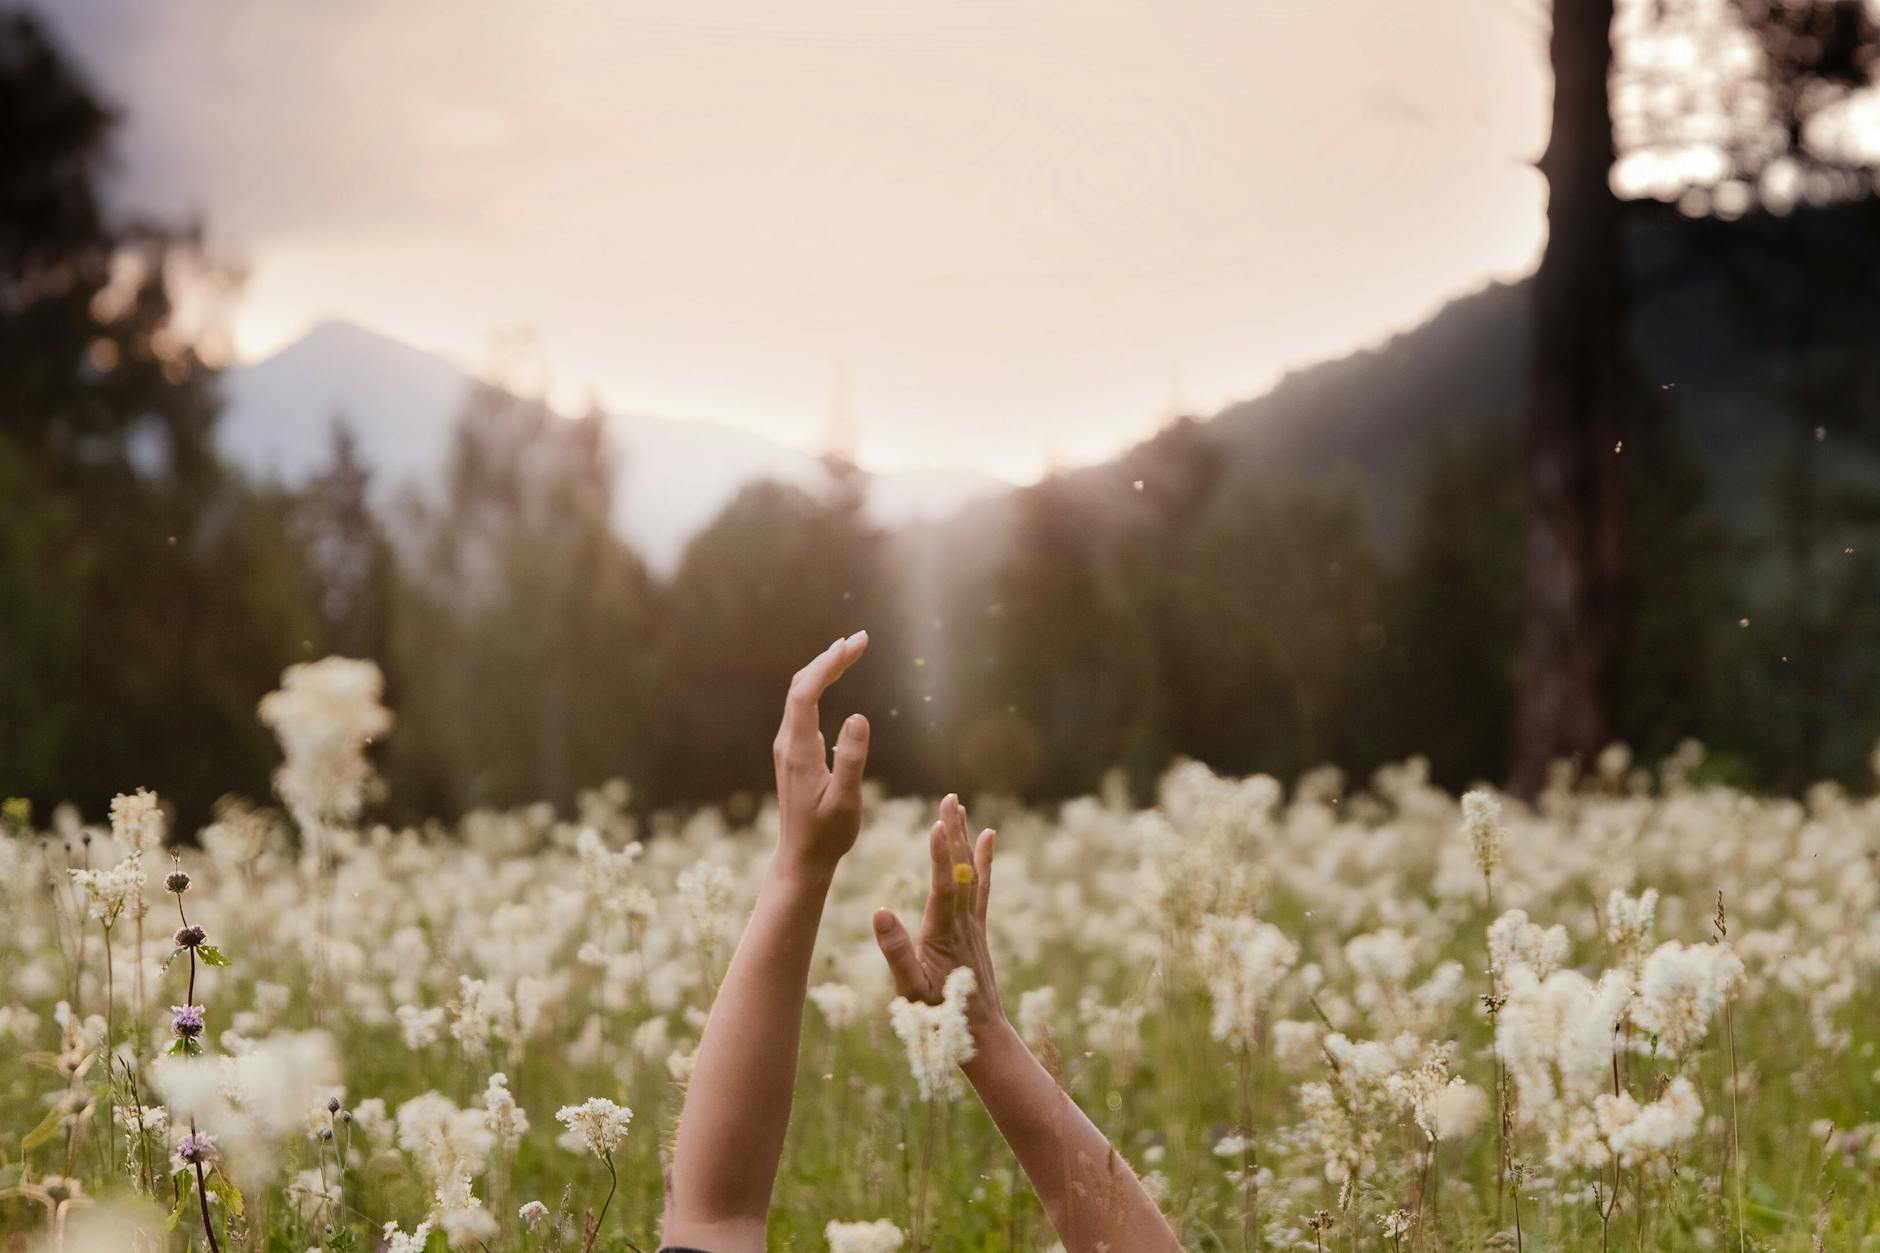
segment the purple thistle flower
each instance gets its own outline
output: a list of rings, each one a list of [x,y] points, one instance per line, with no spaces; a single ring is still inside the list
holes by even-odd
[[[192,948],[200,946],[205,942],[206,934],[202,927],[194,925],[189,925],[179,928],[175,933],[173,939],[174,946],[178,948]]]
[[[205,1028],[205,1011],[203,1006],[197,1005],[173,1006],[173,1031],[179,1036],[187,1038],[199,1035]]]
[[[177,1154],[185,1163],[200,1164],[214,1156],[215,1146],[212,1136],[207,1133],[191,1131],[178,1143]]]

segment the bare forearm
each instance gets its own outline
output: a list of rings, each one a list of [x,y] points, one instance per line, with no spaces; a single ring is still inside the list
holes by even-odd
[[[964,1071],[1027,1175],[1067,1253],[1093,1253],[1097,1250],[1179,1251],[1179,1245],[1164,1218],[1127,1163],[1030,1052],[1009,1025],[1001,1023],[982,1033],[978,1054]]]
[[[701,1039],[678,1130],[665,1237],[671,1244],[733,1239],[742,1245],[753,1232],[761,1249],[763,1225],[787,1129],[809,967],[831,873],[774,863],[759,894],[755,911],[729,967]]]

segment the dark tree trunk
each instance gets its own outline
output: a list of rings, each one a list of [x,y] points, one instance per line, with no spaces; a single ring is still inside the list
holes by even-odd
[[[1555,82],[1551,138],[1539,165],[1549,186],[1549,239],[1533,288],[1534,313],[1527,463],[1530,508],[1527,603],[1510,785],[1525,796],[1538,791],[1554,758],[1592,756],[1610,733],[1607,703],[1621,625],[1622,500],[1620,466],[1622,380],[1627,377],[1626,299],[1620,206],[1608,183],[1615,154],[1608,92],[1614,0],[1554,0],[1550,53]]]

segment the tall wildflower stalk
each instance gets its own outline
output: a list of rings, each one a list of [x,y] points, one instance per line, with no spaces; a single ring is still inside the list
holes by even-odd
[[[384,678],[375,662],[334,656],[288,667],[283,673],[280,688],[263,697],[258,706],[259,718],[277,734],[285,759],[274,775],[275,788],[301,830],[303,872],[315,881],[318,903],[312,1003],[317,1018],[330,998],[326,995],[339,839],[362,814],[375,777],[365,749],[392,728],[393,714],[380,703]]]
[[[1483,879],[1486,912],[1491,921],[1495,918],[1493,871],[1501,862],[1505,830],[1500,803],[1486,791],[1467,792],[1462,799],[1463,830]],[[1483,1003],[1490,1021],[1494,1063],[1498,1149],[1497,1153],[1496,1222],[1501,1223],[1503,1199],[1508,1183],[1508,1141],[1510,1128],[1506,1073],[1500,1048],[1498,1018],[1503,1002],[1492,951],[1487,951],[1487,972],[1490,990]]]
[[[189,962],[185,1004],[173,1007],[171,1054],[201,1056],[201,1039],[206,1027],[206,1010],[196,1002],[194,991],[199,960],[209,965],[224,966],[228,961],[216,947],[206,943],[205,929],[188,921],[183,898],[191,883],[174,853],[175,868],[165,881],[166,888],[175,897],[181,925],[173,937],[175,947],[165,965],[184,954]],[[221,1253],[208,1204],[209,1181],[206,1173],[215,1154],[214,1137],[200,1131],[192,1114],[188,1132],[179,1145],[178,1156],[193,1170],[203,1226],[212,1253]]]
[[[912,1224],[912,1244],[916,1253],[923,1248],[928,1194],[935,1145],[938,1137],[940,1101],[957,1096],[963,1088],[958,1068],[976,1054],[966,1015],[967,1001],[977,989],[977,978],[969,967],[954,968],[945,981],[941,1003],[933,1006],[898,998],[889,1005],[893,1031],[904,1043],[920,1095],[927,1106],[927,1119]]]
[[[1731,1130],[1730,1141],[1730,1158],[1735,1196],[1739,1253],[1746,1249],[1743,1166],[1741,1153],[1739,1095],[1740,1081],[1736,1039],[1734,1030],[1732,998],[1725,997],[1723,1010],[1730,1065]],[[1713,924],[1718,945],[1727,943],[1728,925],[1723,893],[1720,888],[1717,893],[1716,908]]]
[[[610,1179],[610,1186],[602,1205],[588,1226],[582,1253],[591,1253],[603,1221],[617,1189],[618,1177],[612,1154],[625,1139],[633,1116],[631,1109],[618,1105],[609,1099],[596,1097],[576,1106],[561,1107],[556,1116],[583,1145],[606,1165]]]
[[[154,831],[161,831],[156,796],[141,790],[133,795],[114,797],[111,808],[113,840],[126,848],[124,859],[106,870],[90,867],[91,836],[84,836],[86,866],[68,870],[69,881],[83,892],[89,906],[88,913],[101,927],[105,977],[104,1033],[96,1058],[103,1061],[104,1095],[98,1103],[103,1128],[99,1140],[101,1150],[110,1153],[111,1122],[116,1105],[114,928],[125,914],[140,918],[145,908],[144,845]],[[79,989],[82,985],[84,931],[81,923],[79,934]]]

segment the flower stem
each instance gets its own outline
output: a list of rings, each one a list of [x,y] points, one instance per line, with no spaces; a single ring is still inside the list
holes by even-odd
[[[199,1159],[194,1165],[198,1188],[199,1203],[207,1239],[212,1253],[220,1253],[219,1245],[215,1234],[207,1201],[206,1181],[202,1163]],[[190,1132],[195,1133],[195,1125],[192,1119]]]
[[[1737,1051],[1731,1001],[1725,1000],[1724,1013],[1731,1065],[1731,1150],[1736,1200],[1739,1253],[1746,1249],[1743,1168],[1739,1118],[1739,1086]]]
[[[935,1098],[930,1097],[927,1102],[927,1123],[922,1155],[918,1190],[913,1225],[913,1253],[922,1253],[928,1191],[936,1134],[938,1104]]]
[[[617,1188],[617,1174],[610,1153],[602,1154],[602,1159],[607,1166],[610,1176],[610,1189],[595,1220],[584,1248],[584,1253],[591,1253],[606,1213]]]

